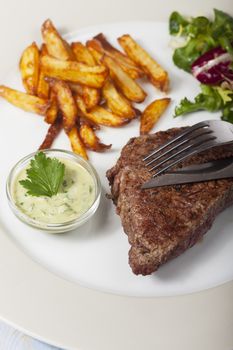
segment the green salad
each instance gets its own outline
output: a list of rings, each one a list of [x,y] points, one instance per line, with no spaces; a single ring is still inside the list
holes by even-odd
[[[222,111],[221,119],[225,120],[233,123],[233,17],[215,8],[214,13],[214,17],[213,21],[203,16],[187,19],[177,12],[173,12],[170,17],[169,25],[170,34],[179,38],[183,37],[183,42],[182,46],[175,49],[173,55],[173,60],[176,66],[193,75],[200,83],[201,92],[195,97],[194,101],[190,101],[185,97],[175,109],[175,117],[199,110],[206,110],[211,112]]]

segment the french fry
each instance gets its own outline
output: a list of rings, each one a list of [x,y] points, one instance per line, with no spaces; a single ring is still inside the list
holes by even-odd
[[[37,113],[35,114],[45,115],[46,112],[50,105],[50,101],[31,95],[13,89],[5,86],[4,85],[0,85],[0,96],[4,98],[10,103],[28,112]]]
[[[96,88],[101,88],[104,84],[106,78],[108,74],[108,70],[103,66],[96,66],[90,67],[84,64],[72,61],[65,61],[59,60],[48,55],[41,58],[41,64],[45,71],[45,74],[48,76],[81,84]]]
[[[61,119],[57,119],[49,128],[47,133],[43,142],[39,148],[39,150],[47,149],[51,147],[55,139],[60,132],[62,128],[62,121]]]
[[[152,84],[163,91],[167,91],[169,86],[169,81],[168,74],[149,54],[138,44],[136,42],[130,35],[124,35],[117,39],[126,53],[136,64],[140,66],[145,73]]]
[[[79,109],[84,116],[94,122],[94,123],[106,126],[110,126],[115,127],[121,126],[129,122],[131,120],[127,119],[124,119],[121,117],[117,115],[112,113],[104,108],[100,106],[96,106],[89,111],[86,110],[86,107],[83,99],[79,96],[76,97],[76,102]]]
[[[86,124],[91,127],[94,131],[96,130],[100,130],[100,125],[99,125],[93,121],[92,122],[89,118],[88,120],[84,115],[80,116],[79,117],[78,122],[79,126],[80,126],[84,124]]]
[[[170,102],[170,98],[164,98],[153,101],[150,105],[148,105],[144,111],[141,116],[140,127],[140,133],[141,135],[146,134],[148,134],[158,120],[166,109]]]
[[[86,46],[79,42],[75,42],[71,44],[71,47],[75,55],[78,62],[83,63],[89,66],[95,66],[96,64],[94,59],[88,48]],[[86,105],[87,109],[91,109],[92,108],[98,104],[100,100],[100,91],[97,89],[86,86],[83,86],[82,91],[78,93],[83,97],[83,98]]]
[[[46,123],[50,124],[54,124],[58,116],[59,111],[58,106],[56,94],[52,89],[50,92],[50,106],[47,111],[44,119]]]
[[[107,66],[110,72],[110,75],[112,79],[123,94],[123,95],[131,101],[138,102],[143,102],[146,96],[146,94],[140,86],[140,85],[135,82],[112,58],[106,55],[104,55],[102,59],[103,63]]]
[[[49,83],[53,91],[55,92],[59,109],[61,110],[63,118],[63,126],[66,132],[69,132],[74,126],[76,122],[78,112],[76,104],[71,91],[68,84],[66,82],[59,80],[51,78],[46,78]]]
[[[49,95],[49,84],[45,81],[45,77],[46,77],[45,73],[42,67],[40,67],[39,77],[38,81],[37,92],[37,96],[42,98],[46,98],[47,99]],[[48,54],[47,48],[45,44],[42,44],[40,52],[40,58]]]
[[[83,96],[83,89],[84,85],[81,85],[77,83],[68,82],[70,88],[73,93],[76,93],[80,95],[81,96]]]
[[[100,43],[96,40],[92,39],[93,40],[88,40],[86,43],[86,47],[87,47],[89,51],[92,55],[94,59],[97,64],[101,64],[101,60],[104,55],[104,51]]]
[[[74,126],[68,133],[68,135],[71,145],[73,152],[76,153],[85,159],[88,159],[88,156],[85,147],[81,138],[79,134],[78,130],[76,126]]]
[[[98,104],[100,100],[100,91],[98,89],[92,88],[85,86],[83,86],[83,98],[87,108],[89,110]]]
[[[91,126],[86,123],[83,123],[80,127],[79,131],[80,133],[81,138],[83,142],[86,147],[87,148],[93,151],[100,152],[102,152],[112,147],[110,146],[112,145],[106,145],[100,142],[99,138],[96,135],[94,131],[91,127]]]
[[[143,70],[136,65],[133,60],[132,60],[127,56],[125,54],[118,50],[109,43],[106,38],[102,33],[99,34],[94,37],[95,41],[96,40],[100,43],[105,54],[107,54],[111,57],[116,60],[116,61],[127,74],[131,76],[131,78],[136,79],[143,76],[144,74]]]
[[[36,95],[39,73],[39,50],[35,42],[32,43],[32,44],[25,49],[21,57],[19,65],[23,83],[26,92],[32,95]]]
[[[132,106],[128,100],[121,94],[118,91],[110,80],[107,80],[102,90],[102,92],[103,96],[106,101],[108,108],[114,113],[124,118],[128,118],[131,119],[135,117],[135,112]]]
[[[73,52],[77,61],[85,64],[89,66],[95,66],[96,64],[95,60],[87,47],[80,42],[73,42],[71,45]]]
[[[47,47],[48,51],[49,54],[54,57],[61,60],[75,60],[75,56],[69,45],[60,35],[50,19],[47,19],[43,24],[41,30],[43,39]]]
[[[85,103],[87,109],[91,109],[92,108],[100,102],[100,90],[98,89],[87,87],[87,86],[74,83],[69,83],[69,85],[73,93],[76,94],[80,95],[83,99]]]

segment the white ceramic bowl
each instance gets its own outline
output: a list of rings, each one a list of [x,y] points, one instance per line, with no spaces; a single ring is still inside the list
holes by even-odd
[[[89,220],[94,214],[99,206],[101,194],[101,185],[99,177],[96,171],[90,163],[81,157],[76,154],[72,152],[67,151],[58,149],[47,149],[42,151],[48,156],[58,158],[68,159],[75,162],[81,166],[88,171],[92,178],[94,183],[95,197],[93,202],[86,212],[85,212],[76,218],[72,220],[61,223],[47,223],[33,219],[21,211],[19,207],[16,204],[13,197],[12,192],[14,182],[18,175],[23,169],[27,167],[31,160],[35,156],[37,152],[32,153],[28,155],[19,161],[12,169],[9,174],[7,181],[6,189],[8,201],[11,208],[14,214],[23,222],[33,227],[43,230],[56,233],[69,231],[74,229],[80,226]]]

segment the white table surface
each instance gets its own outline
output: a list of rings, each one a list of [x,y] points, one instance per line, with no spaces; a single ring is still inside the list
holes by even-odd
[[[151,0],[84,0],[42,0],[38,1],[30,0],[0,0],[1,9],[0,14],[0,32],[1,54],[0,77],[4,76],[11,68],[18,64],[19,55],[25,47],[34,40],[39,41],[40,37],[39,31],[42,22],[47,18],[51,18],[63,33],[69,32],[83,27],[101,23],[135,20],[166,20],[173,9],[189,15],[207,14],[211,13],[213,8],[217,8],[228,11],[232,9],[232,0],[209,0],[183,1],[165,0],[161,1]],[[0,272],[1,284],[5,286],[0,288],[0,299],[5,301],[0,303],[0,317],[6,321],[17,325],[23,323],[19,313],[25,311],[20,308],[20,297],[22,300],[22,304],[26,304],[23,295],[18,298],[15,292],[8,293],[10,286],[21,288],[20,278],[27,275],[31,269],[35,269],[34,263],[28,265],[28,260],[8,238],[0,236],[0,246],[5,248],[0,250]],[[38,350],[49,350],[54,348],[26,336],[1,322],[0,327],[0,349],[9,350],[33,349]],[[221,319],[224,319],[224,313],[229,316],[232,311],[233,282],[204,293],[205,300],[198,296],[195,300],[196,305],[208,304],[209,311],[211,312],[211,305],[215,305],[216,311]],[[25,329],[27,328],[27,323],[37,330],[37,316],[32,311],[28,313]],[[20,266],[19,277],[17,281],[11,279],[10,271],[14,265]],[[37,270],[38,275],[32,283],[37,283],[44,272],[38,266]],[[70,332],[70,341],[78,350],[78,345],[74,335]],[[13,312],[11,308],[18,308],[18,319],[12,319]],[[232,330],[227,322],[226,327],[226,338]],[[28,302],[33,306],[33,296]],[[71,285],[67,284],[67,290],[71,289]],[[62,299],[58,292],[57,300]],[[9,251],[12,254],[9,259]],[[173,350],[179,350],[175,346]],[[55,283],[60,284],[57,279]],[[53,297],[49,294],[48,298]],[[208,343],[205,347],[207,350]],[[56,332],[55,328],[54,337]]]

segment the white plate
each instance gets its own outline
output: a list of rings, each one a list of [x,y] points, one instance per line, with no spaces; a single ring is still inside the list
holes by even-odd
[[[119,218],[115,215],[113,205],[103,196],[102,203],[100,208],[92,221],[78,230],[64,235],[52,235],[29,228],[17,220],[13,215],[7,205],[5,193],[5,182],[8,172],[15,162],[25,155],[35,150],[41,142],[47,130],[47,126],[39,116],[29,114],[11,106],[6,102],[1,100],[0,105],[1,122],[0,141],[0,146],[3,151],[7,146],[7,152],[2,152],[1,159],[2,166],[1,170],[0,195],[2,199],[0,215],[0,222],[6,233],[30,256],[49,270],[66,279],[77,283],[77,295],[84,292],[80,285],[94,289],[124,295],[146,297],[183,294],[201,290],[221,284],[232,279],[233,273],[232,260],[233,238],[231,234],[232,226],[232,208],[228,209],[216,220],[215,224],[203,241],[178,258],[161,268],[158,273],[148,277],[134,276],[128,266],[127,257],[129,246],[121,227]],[[195,114],[186,118],[173,119],[172,116],[175,105],[184,95],[191,98],[197,94],[199,90],[197,82],[189,75],[175,68],[171,60],[172,52],[168,45],[169,37],[166,23],[139,22],[100,26],[68,35],[70,41],[78,40],[85,41],[102,30],[116,46],[116,39],[120,34],[131,33],[169,72],[171,80],[171,96],[173,101],[167,111],[158,123],[154,131],[187,124],[191,124],[198,121],[220,116],[206,113]],[[139,123],[136,121],[125,127],[118,129],[105,129],[99,134],[104,143],[113,143],[113,150],[104,154],[91,154],[91,160],[101,177],[104,193],[109,191],[105,174],[106,170],[114,164],[119,155],[120,150],[130,137],[138,135]],[[147,324],[151,318],[156,322],[149,310],[157,304],[156,299],[136,299],[141,313],[147,317],[146,323],[149,331],[151,325]],[[10,86],[21,89],[20,77],[18,71],[11,71],[4,82]],[[148,93],[148,98],[139,108],[143,109],[150,101],[163,95],[146,83],[145,88]],[[126,298],[120,299],[113,295],[116,305],[121,305],[122,312],[128,304],[128,312],[132,311],[130,305],[135,305],[135,298]],[[69,149],[69,143],[65,136],[61,134],[54,146]],[[128,340],[127,349],[138,348],[142,340],[137,334],[132,342]],[[134,311],[125,318],[130,331],[135,319]],[[103,302],[104,294],[94,294],[90,291],[86,291],[85,295],[96,295]],[[85,311],[79,303],[80,319],[85,317]],[[83,335],[85,331],[81,326],[80,333],[80,344]],[[148,346],[154,344],[152,337],[147,340]],[[91,310],[86,310],[87,315],[91,316]],[[113,300],[106,295],[105,301]],[[147,331],[143,328],[142,333],[146,336]],[[9,141],[9,133],[14,141]],[[86,348],[90,349],[91,341]],[[93,305],[94,311],[98,305]],[[119,338],[116,344],[120,344]]]

